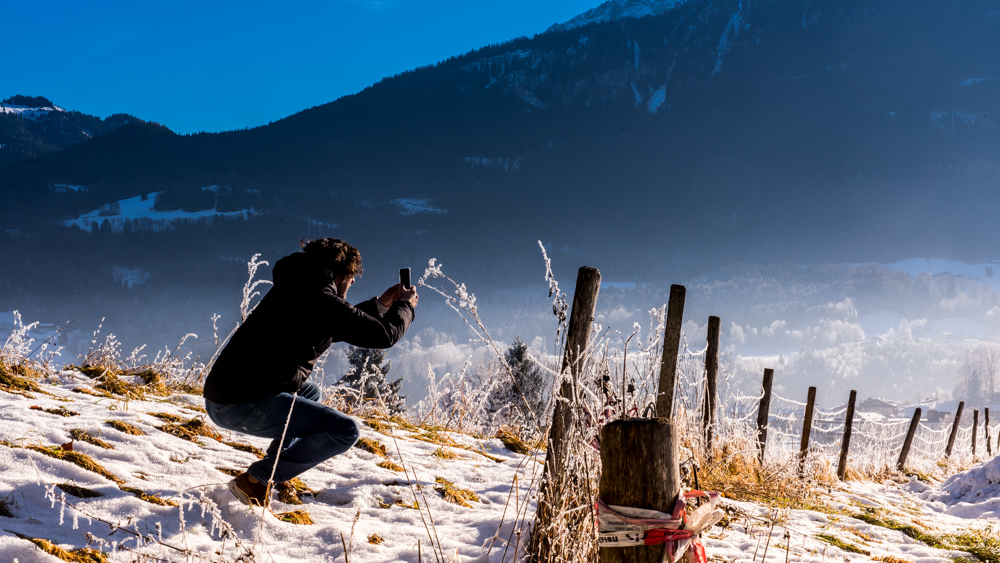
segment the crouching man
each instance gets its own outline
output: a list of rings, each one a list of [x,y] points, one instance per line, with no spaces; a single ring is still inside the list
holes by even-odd
[[[270,494],[267,484],[272,475],[279,485],[332,457],[348,450],[360,438],[356,420],[321,403],[320,388],[307,380],[318,358],[335,342],[343,341],[363,348],[389,348],[401,339],[414,317],[418,297],[415,289],[394,285],[381,296],[353,306],[345,300],[348,290],[362,270],[359,250],[340,239],[325,238],[301,243],[303,250],[280,259],[273,268],[273,285],[220,354],[204,384],[207,416],[220,427],[272,440],[265,456],[229,483],[229,488],[240,501],[248,505],[269,506]]]

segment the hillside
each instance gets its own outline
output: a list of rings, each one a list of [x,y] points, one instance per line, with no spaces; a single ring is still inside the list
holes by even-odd
[[[811,2],[804,12],[789,0],[761,3],[698,1],[682,3],[659,15],[603,20],[492,46],[387,79],[358,93],[250,131],[182,136],[147,125],[130,126],[60,152],[7,167],[0,181],[6,228],[33,229],[43,222],[72,219],[110,202],[160,190],[179,191],[215,185],[262,192],[259,209],[284,211],[347,228],[353,210],[400,198],[425,199],[449,214],[413,222],[386,216],[382,229],[397,236],[419,230],[436,245],[452,242],[459,231],[485,242],[513,216],[532,234],[600,254],[631,240],[648,253],[657,237],[722,257],[900,259],[927,253],[982,257],[992,251],[985,236],[970,237],[969,225],[990,229],[982,202],[993,202],[998,136],[994,120],[1000,72],[996,9],[992,2],[950,3],[873,0]],[[49,193],[51,184],[86,186],[85,194]],[[870,244],[877,238],[887,242],[877,251]]]

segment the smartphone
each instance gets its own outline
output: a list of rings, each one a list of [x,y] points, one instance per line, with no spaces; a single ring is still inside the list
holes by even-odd
[[[410,268],[401,268],[399,272],[399,277],[400,283],[404,289],[411,289],[411,281]]]

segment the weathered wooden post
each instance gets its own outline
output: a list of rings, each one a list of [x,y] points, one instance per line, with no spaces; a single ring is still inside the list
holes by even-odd
[[[771,399],[774,370],[770,368],[765,368],[762,385],[763,393],[759,404],[757,422],[757,433],[759,452],[759,462],[763,465],[765,451],[770,405]]]
[[[973,421],[972,434],[972,456],[975,457],[977,452],[978,424],[979,422],[979,409],[974,409]]]
[[[710,316],[708,323],[707,348],[705,360],[706,372],[706,381],[704,411],[704,427],[706,443],[706,453],[710,459],[712,453],[717,399],[717,380],[719,364],[719,345],[721,326],[721,318],[716,316]]]
[[[851,390],[848,403],[845,424],[845,428],[842,442],[837,474],[840,480],[844,480],[846,476],[849,449],[857,394],[857,390]]]
[[[683,285],[671,285],[663,344],[658,393],[656,403],[656,415],[660,418],[672,418],[673,412],[674,393],[676,381],[677,358],[679,346],[686,289]]]
[[[964,408],[964,401],[961,401],[958,406],[953,424],[946,449],[945,456],[950,457],[953,450],[954,443],[956,438],[961,418]]]
[[[921,415],[921,408],[916,408],[907,432],[899,458],[897,464],[897,468],[900,472],[904,470],[906,460],[911,447],[914,436],[917,429],[918,428]]]
[[[601,432],[601,450],[602,472],[600,482],[600,498],[608,504],[649,509],[670,513],[680,491],[680,481],[678,443],[675,426],[669,418],[618,420],[605,425]],[[599,550],[599,563],[659,563],[664,559],[665,544],[625,547],[606,547]]]
[[[673,393],[676,382],[676,368],[685,293],[684,286],[672,285],[671,290],[663,346],[656,410],[658,418],[618,420],[605,425],[601,432],[601,450],[602,470],[599,495],[608,504],[656,510],[670,514],[680,492],[678,440],[672,418]],[[599,563],[659,563],[665,556],[666,544],[624,547],[607,547],[599,550]]]
[[[803,478],[805,470],[805,464],[807,456],[816,396],[817,387],[809,387],[808,396],[803,425],[802,436],[800,445],[799,464],[799,476]]]
[[[987,451],[987,455],[992,459],[992,450],[991,439],[990,426],[989,407],[984,407],[984,417],[985,443]]]
[[[540,492],[535,524],[532,534],[530,548],[531,554],[543,562],[556,558],[560,554],[551,554],[552,546],[550,542],[550,526],[560,507],[552,505],[557,503],[565,486],[564,479],[576,477],[566,475],[564,470],[569,448],[565,436],[572,423],[573,415],[571,402],[557,401],[554,410]],[[572,402],[574,395],[574,381],[580,376],[589,343],[601,278],[600,272],[596,269],[582,266],[578,272],[561,371],[564,375],[568,369],[571,374],[563,379],[560,389],[560,397]]]

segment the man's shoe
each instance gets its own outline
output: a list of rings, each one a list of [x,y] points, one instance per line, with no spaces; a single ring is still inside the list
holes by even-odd
[[[229,482],[228,487],[241,503],[249,506],[266,507],[270,505],[270,492],[267,487],[266,483],[254,482],[251,481],[248,473],[244,472]]]

